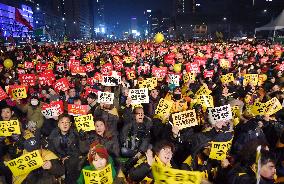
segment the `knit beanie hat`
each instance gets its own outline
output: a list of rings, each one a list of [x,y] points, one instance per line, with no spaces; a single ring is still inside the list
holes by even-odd
[[[106,149],[103,145],[96,142],[95,142],[90,145],[90,149],[88,155],[88,159],[90,164],[92,164],[92,162],[94,158],[94,157],[97,153],[101,158],[105,158],[107,161],[109,157],[109,155]]]

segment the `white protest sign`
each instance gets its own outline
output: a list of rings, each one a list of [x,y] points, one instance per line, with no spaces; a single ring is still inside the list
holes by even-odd
[[[179,82],[180,80],[180,76],[179,75],[171,74],[170,74],[168,75],[169,79],[169,84],[174,84],[176,86],[180,86]]]
[[[99,91],[98,94],[98,103],[111,104],[113,104],[114,97],[114,93],[104,92]]]
[[[208,109],[209,113],[209,119],[212,124],[214,124],[221,121],[226,121],[232,119],[232,115],[231,106],[229,105],[225,105],[223,106],[212,108],[210,108]]]
[[[120,76],[116,73],[118,72],[112,71],[112,75],[108,76],[102,76],[102,79],[101,84],[105,86],[119,86],[117,85],[121,84],[121,76]]]
[[[129,96],[131,99],[131,104],[138,104],[145,103],[149,103],[148,88],[142,88],[138,89],[130,89],[129,92]]]

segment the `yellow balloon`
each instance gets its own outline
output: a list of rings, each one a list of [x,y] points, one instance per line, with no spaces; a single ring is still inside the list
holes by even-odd
[[[174,70],[176,73],[180,73],[181,69],[181,63],[177,64],[174,65]]]
[[[158,32],[155,36],[155,42],[158,43],[162,43],[164,41],[164,37],[163,34],[159,33]]]
[[[13,66],[13,61],[10,59],[5,59],[4,62],[4,67],[9,69],[10,68]]]

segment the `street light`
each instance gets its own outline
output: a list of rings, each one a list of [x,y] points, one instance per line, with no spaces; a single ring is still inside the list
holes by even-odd
[[[72,22],[75,24],[76,24],[76,21]]]
[[[225,21],[228,19],[225,17],[222,19]]]
[[[63,16],[62,20],[64,21],[65,19]]]
[[[268,11],[265,9],[262,11],[265,13]]]
[[[37,8],[35,9],[39,11],[41,9],[39,7],[35,7]]]

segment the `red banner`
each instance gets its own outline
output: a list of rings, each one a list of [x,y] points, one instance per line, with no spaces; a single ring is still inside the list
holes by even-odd
[[[4,90],[0,87],[0,101],[1,101],[7,98],[8,96]]]
[[[25,62],[24,65],[25,68],[28,69],[34,68],[34,63],[32,62]]]

